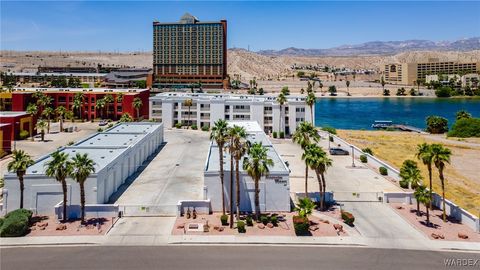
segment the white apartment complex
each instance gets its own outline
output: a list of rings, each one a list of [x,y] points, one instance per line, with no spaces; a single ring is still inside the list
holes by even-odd
[[[305,121],[311,122],[315,117],[315,106],[312,107],[313,113],[310,111],[310,107],[306,105],[304,96],[287,96],[287,102],[281,106],[276,100],[277,96],[265,95],[218,94],[190,93],[162,93],[149,98],[149,115],[150,119],[163,123],[165,128],[173,128],[177,123],[190,124],[196,124],[198,128],[213,126],[215,121],[222,119],[229,121],[256,121],[268,135],[273,132],[283,130],[287,135],[293,133],[300,122]],[[187,100],[191,100],[191,106],[187,106]]]

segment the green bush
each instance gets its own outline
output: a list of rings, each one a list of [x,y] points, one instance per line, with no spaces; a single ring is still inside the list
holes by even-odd
[[[107,127],[110,128],[111,128],[115,125],[113,123],[109,123]]]
[[[336,135],[337,133],[336,129],[332,127],[326,126],[321,128],[323,131],[327,131],[328,133]]]
[[[193,130],[197,130],[198,128],[196,124],[192,124],[194,125],[191,125],[191,127]]]
[[[330,142],[334,142],[334,137],[333,136],[329,136],[329,140]]]
[[[363,147],[362,152],[372,155],[370,156],[374,156],[373,151],[372,149],[371,151],[371,149],[367,147],[368,148],[364,148]]]
[[[448,136],[453,137],[459,137],[463,138],[472,137],[480,137],[480,118],[461,118],[454,123],[450,131],[448,132]]]
[[[441,87],[435,91],[436,96],[439,97],[451,97],[453,92],[452,88],[444,86],[445,87]]]
[[[293,216],[293,222],[296,235],[307,235],[309,232],[309,222],[308,218],[304,217],[297,216]]]
[[[1,228],[4,222],[4,219],[2,218],[0,218],[0,228]]]
[[[367,157],[367,156],[363,154],[361,155],[360,156],[360,161],[363,163],[367,163],[368,162]]]
[[[99,128],[98,127],[97,132],[103,132],[103,128]]]
[[[200,129],[202,129],[202,131],[208,132],[209,131],[209,127],[208,126],[204,126]]]
[[[221,219],[221,224],[224,226],[228,225],[228,215],[223,215],[219,218]]]
[[[345,211],[341,211],[341,216],[344,222],[345,223],[350,226],[353,226],[353,224],[355,220],[354,215],[349,212]]]
[[[382,166],[383,167],[379,167],[379,170],[380,174],[385,176],[388,175],[388,171],[387,168],[386,168]]]
[[[285,134],[282,130],[279,134],[279,136],[281,139],[285,138]]]
[[[409,184],[408,185],[408,181],[402,180],[400,180],[399,183],[400,187],[403,188],[407,189]]]
[[[247,216],[246,219],[246,225],[249,226],[253,226],[253,220],[251,216]]]
[[[426,130],[431,133],[434,134],[440,134],[444,133],[448,131],[448,120],[445,118],[438,116],[428,116],[426,120],[427,129]]]
[[[237,229],[239,233],[245,233],[246,231],[245,224],[246,223],[242,221],[238,221],[237,224]]]
[[[275,226],[278,226],[278,220],[277,216],[273,216],[270,218],[270,222]]]
[[[264,225],[267,225],[269,221],[269,218],[266,216],[262,216],[261,215],[260,220]]]
[[[273,138],[277,138],[277,133],[275,130],[272,134]]]
[[[29,132],[25,130],[21,130],[23,131],[20,131],[19,136],[21,140],[22,138],[22,140],[27,138],[28,136],[29,138]]]
[[[6,215],[4,219],[0,228],[0,237],[17,237],[25,235],[28,231],[29,227],[29,223],[33,213],[29,210],[23,209],[18,209],[11,212]]]
[[[178,129],[182,128],[182,123],[177,123],[176,122],[175,127]]]

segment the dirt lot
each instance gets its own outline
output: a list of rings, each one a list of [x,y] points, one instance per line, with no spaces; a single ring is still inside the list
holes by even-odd
[[[467,142],[456,139],[447,139],[442,137],[401,132],[338,130],[339,136],[361,148],[368,147],[372,149],[375,155],[391,164],[396,168],[400,168],[404,160],[409,159],[416,160],[415,155],[417,145],[424,142],[431,143],[441,143],[452,150],[453,154],[451,164],[447,166],[445,171],[446,185],[446,197],[477,216],[480,211],[480,176],[477,169],[480,162],[480,145],[473,140]],[[433,175],[433,187],[434,191],[441,192],[440,181],[438,177],[438,171],[434,168]],[[424,177],[424,183],[428,183],[428,172],[425,166],[419,163]]]

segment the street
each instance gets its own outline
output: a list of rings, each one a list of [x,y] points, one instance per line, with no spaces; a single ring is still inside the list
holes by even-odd
[[[134,269],[138,270],[143,269],[357,269],[409,269],[460,269],[459,267],[445,266],[445,260],[456,259],[470,259],[463,262],[474,264],[470,269],[478,269],[480,265],[480,253],[442,252],[407,250],[309,246],[309,247],[289,246],[282,247],[276,246],[168,246],[146,247],[83,246],[81,247],[46,247],[6,248],[0,249],[1,269],[5,270],[52,269]]]

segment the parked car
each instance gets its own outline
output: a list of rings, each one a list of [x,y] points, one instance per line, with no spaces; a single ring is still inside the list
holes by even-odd
[[[104,126],[108,124],[108,121],[106,120],[102,120],[99,122],[99,126]]]
[[[340,148],[331,148],[329,151],[331,155],[348,155],[350,154],[347,150]]]

